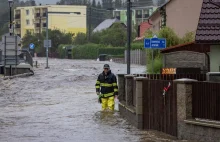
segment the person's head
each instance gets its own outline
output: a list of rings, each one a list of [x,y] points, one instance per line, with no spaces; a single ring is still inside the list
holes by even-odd
[[[107,64],[105,64],[103,68],[105,73],[106,73],[110,70],[110,66]]]

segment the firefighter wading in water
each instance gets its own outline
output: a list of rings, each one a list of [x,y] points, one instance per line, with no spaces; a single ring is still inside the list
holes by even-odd
[[[99,102],[102,103],[102,110],[106,110],[108,109],[112,111],[114,111],[114,100],[115,96],[118,96],[118,89],[116,76],[111,72],[110,67],[108,64],[105,64],[103,68],[104,68],[104,71],[99,75],[95,86],[96,86],[96,92],[99,98]],[[101,91],[100,89],[101,87]]]

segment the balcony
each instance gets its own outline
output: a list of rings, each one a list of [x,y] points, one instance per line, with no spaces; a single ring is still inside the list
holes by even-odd
[[[15,19],[20,19],[21,15],[19,14],[15,14]]]
[[[40,28],[40,23],[35,23],[35,27]]]
[[[15,24],[15,28],[17,29],[21,28],[21,24]]]
[[[45,11],[43,14],[43,17],[46,17],[47,15],[47,13]]]
[[[40,13],[36,13],[35,16],[37,18],[38,18],[42,15]]]
[[[43,27],[46,28],[47,26],[47,24],[45,23],[43,23]]]

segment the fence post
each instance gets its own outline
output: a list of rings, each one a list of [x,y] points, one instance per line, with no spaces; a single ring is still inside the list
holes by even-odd
[[[133,99],[132,101],[133,97],[133,80],[135,76],[133,75],[125,75],[125,94],[126,104],[127,106],[131,106],[133,102]]]
[[[125,50],[124,53],[124,62],[126,65],[127,61],[127,50]]]
[[[137,77],[135,78],[136,84],[136,125],[138,129],[142,129],[144,128],[143,124],[144,126],[143,121],[143,113],[144,115],[143,108],[143,86],[144,88],[143,83],[143,81],[149,79],[145,77]]]
[[[177,117],[177,135],[179,139],[182,139],[187,131],[186,125],[184,121],[184,120],[193,118],[192,117],[192,83],[197,81],[198,80],[188,79],[178,79],[173,81],[175,82],[173,83],[177,83]]]
[[[118,85],[119,99],[118,97],[119,101],[124,101],[125,99],[125,75],[123,74],[118,74]]]

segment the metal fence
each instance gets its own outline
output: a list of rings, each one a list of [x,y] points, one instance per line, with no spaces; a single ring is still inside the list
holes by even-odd
[[[143,77],[147,77],[148,79],[163,80],[172,80],[184,78],[194,79],[200,81],[206,81],[206,74],[169,74],[165,75],[161,74],[135,74],[133,75],[140,77],[138,76]]]
[[[146,51],[144,50],[132,50],[130,54],[130,63],[133,64],[146,65],[147,61],[146,57],[147,55],[146,56]],[[124,54],[125,56],[125,63],[127,63],[127,50],[126,49]]]
[[[176,86],[177,85],[173,84],[173,81],[161,80],[144,80],[143,87],[143,95],[144,93],[143,100],[143,112],[144,116],[143,117],[144,129],[151,129],[161,131],[168,134],[175,136],[177,136],[177,105]],[[165,94],[164,96],[163,94],[163,90],[165,86],[166,88],[170,82],[171,86]]]
[[[193,95],[192,98],[192,114],[193,118],[198,118],[205,119],[216,120],[220,121],[220,83],[204,82],[194,82],[192,88]]]

